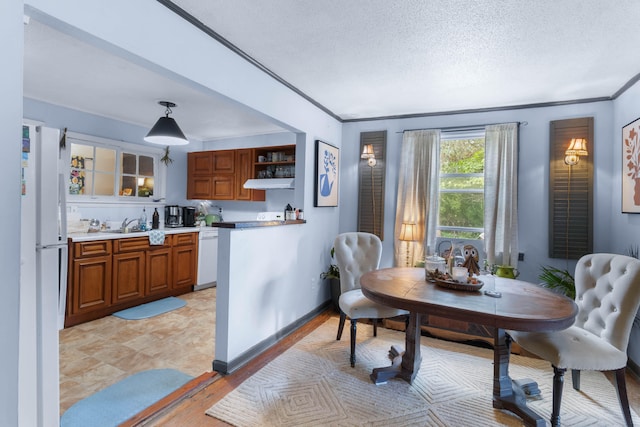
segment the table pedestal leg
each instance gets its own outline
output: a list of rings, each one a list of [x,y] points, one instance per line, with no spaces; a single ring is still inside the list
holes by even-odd
[[[526,406],[526,399],[523,392],[519,387],[515,387],[512,380],[509,375],[508,369],[511,345],[511,340],[503,329],[495,329],[494,363],[493,396],[493,407],[497,409],[505,409],[517,415],[522,418],[526,426],[538,426],[542,427],[546,425],[545,421],[542,417]]]
[[[398,377],[403,379],[411,384],[418,372],[421,363],[420,344],[420,338],[421,334],[420,327],[420,314],[416,313],[410,313],[405,336],[405,346],[406,350],[404,352],[396,346],[392,346],[389,352],[389,356],[392,361],[392,365],[387,367],[373,369],[373,371],[370,377],[375,384],[386,383],[389,379]]]

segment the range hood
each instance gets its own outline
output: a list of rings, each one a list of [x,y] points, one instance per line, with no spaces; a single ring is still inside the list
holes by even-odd
[[[261,190],[272,189],[294,189],[294,178],[266,178],[264,179],[251,179],[247,180],[244,184],[244,188],[249,189],[257,189]]]

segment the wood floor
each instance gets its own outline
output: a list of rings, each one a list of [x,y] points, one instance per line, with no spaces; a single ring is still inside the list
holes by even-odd
[[[264,366],[326,321],[329,317],[337,315],[333,310],[329,309],[318,316],[234,373],[226,376],[221,376],[214,373],[205,374],[156,405],[134,417],[122,425],[126,427],[145,426],[181,427],[186,426],[228,426],[228,424],[204,414],[206,410]],[[628,370],[626,375],[630,405],[636,413],[640,414],[640,379],[632,372]],[[613,387],[613,376],[606,375]],[[347,340],[344,345],[349,345]]]

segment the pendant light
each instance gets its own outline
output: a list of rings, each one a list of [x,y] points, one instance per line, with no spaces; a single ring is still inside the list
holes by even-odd
[[[171,107],[177,107],[175,103],[167,101],[159,101],[158,103],[166,108],[165,113],[165,117],[160,117],[155,124],[144,138],[146,142],[168,146],[171,145],[184,145],[190,143],[174,119],[169,117],[172,112]]]

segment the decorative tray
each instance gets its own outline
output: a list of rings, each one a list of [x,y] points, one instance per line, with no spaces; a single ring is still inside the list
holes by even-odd
[[[431,279],[432,282],[439,286],[447,288],[456,290],[471,291],[478,291],[483,287],[484,283],[478,279],[478,284],[466,283],[451,280],[435,279]]]

